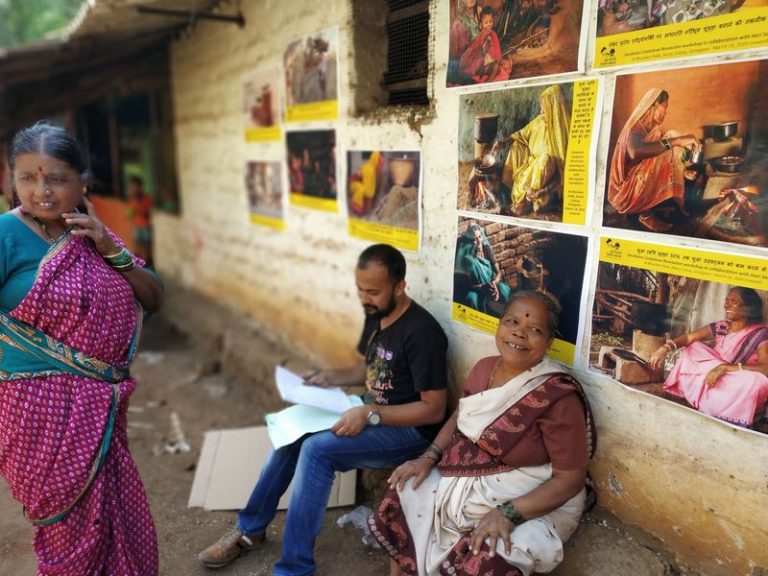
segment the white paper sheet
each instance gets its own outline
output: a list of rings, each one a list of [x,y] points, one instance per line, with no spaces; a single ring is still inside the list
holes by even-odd
[[[293,403],[315,407],[339,415],[353,406],[350,397],[339,388],[321,388],[316,386],[306,385],[300,376],[280,366],[276,366],[275,378],[278,390],[283,400]]]
[[[270,439],[275,449],[293,443],[307,433],[312,433],[329,429],[339,418],[339,414],[331,412],[312,406],[297,404],[279,412],[265,415],[265,419]],[[356,396],[348,396],[349,405],[362,405],[362,400]]]

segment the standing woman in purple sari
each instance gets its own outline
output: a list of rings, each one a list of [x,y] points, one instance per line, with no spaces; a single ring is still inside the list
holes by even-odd
[[[143,313],[159,310],[162,300],[161,284],[99,220],[85,195],[87,167],[81,147],[64,129],[45,121],[18,131],[10,146],[8,159],[13,189],[20,205],[0,217],[0,474],[7,482],[15,499],[23,504],[26,517],[35,525],[34,546],[38,559],[37,576],[157,576],[158,568],[156,536],[144,488],[127,446],[126,415],[129,398],[137,385],[128,373],[136,348]]]

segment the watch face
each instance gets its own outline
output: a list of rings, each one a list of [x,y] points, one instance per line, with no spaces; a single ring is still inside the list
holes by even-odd
[[[379,412],[372,410],[368,413],[367,419],[369,424],[375,426],[379,425],[381,417],[380,416]]]

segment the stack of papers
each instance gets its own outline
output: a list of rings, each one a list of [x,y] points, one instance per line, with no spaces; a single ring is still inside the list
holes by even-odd
[[[305,384],[300,376],[280,366],[277,366],[275,376],[277,387],[282,399],[296,404],[278,413],[267,414],[265,418],[271,442],[276,449],[294,442],[306,434],[328,429],[338,420],[340,414],[353,407],[363,405],[362,399],[358,396],[345,394],[340,388],[322,388]]]

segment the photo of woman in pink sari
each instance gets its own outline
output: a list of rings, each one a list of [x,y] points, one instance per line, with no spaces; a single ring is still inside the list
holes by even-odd
[[[156,536],[144,488],[127,446],[126,419],[129,398],[137,385],[128,372],[136,349],[143,313],[159,310],[163,293],[158,279],[100,222],[85,194],[87,168],[81,147],[63,128],[42,121],[17,133],[9,147],[8,161],[18,206],[0,218],[0,473],[35,528],[34,547],[38,559],[37,576],[155,576],[159,573]]]
[[[721,320],[670,340],[654,352],[650,359],[652,367],[658,369],[670,353],[680,349],[680,356],[664,382],[664,391],[684,398],[692,406],[701,412],[744,427],[752,427],[757,414],[762,413],[768,400],[768,329],[763,322],[763,302],[757,292],[751,288],[734,287],[729,292],[725,302],[725,320]]]
[[[372,534],[391,557],[390,576],[477,576],[491,574],[519,576],[552,571],[562,560],[564,543],[576,530],[586,502],[585,480],[587,467],[595,448],[596,434],[589,406],[579,383],[545,355],[558,326],[559,305],[541,291],[520,291],[510,301],[496,331],[496,344],[500,355],[479,360],[467,378],[459,406],[424,454],[397,467],[389,479],[390,488],[376,513],[368,520]]]
[[[692,134],[681,135],[675,131],[662,132],[661,126],[666,116],[669,103],[669,94],[663,90],[654,88],[647,91],[636,106],[621,131],[613,151],[607,194],[608,201],[619,214],[638,214],[638,221],[645,229],[657,232],[667,232],[674,226],[659,217],[653,208],[668,200],[673,200],[682,212],[687,212],[684,205],[686,169],[684,158],[687,154],[686,150],[698,150],[699,142]]]

